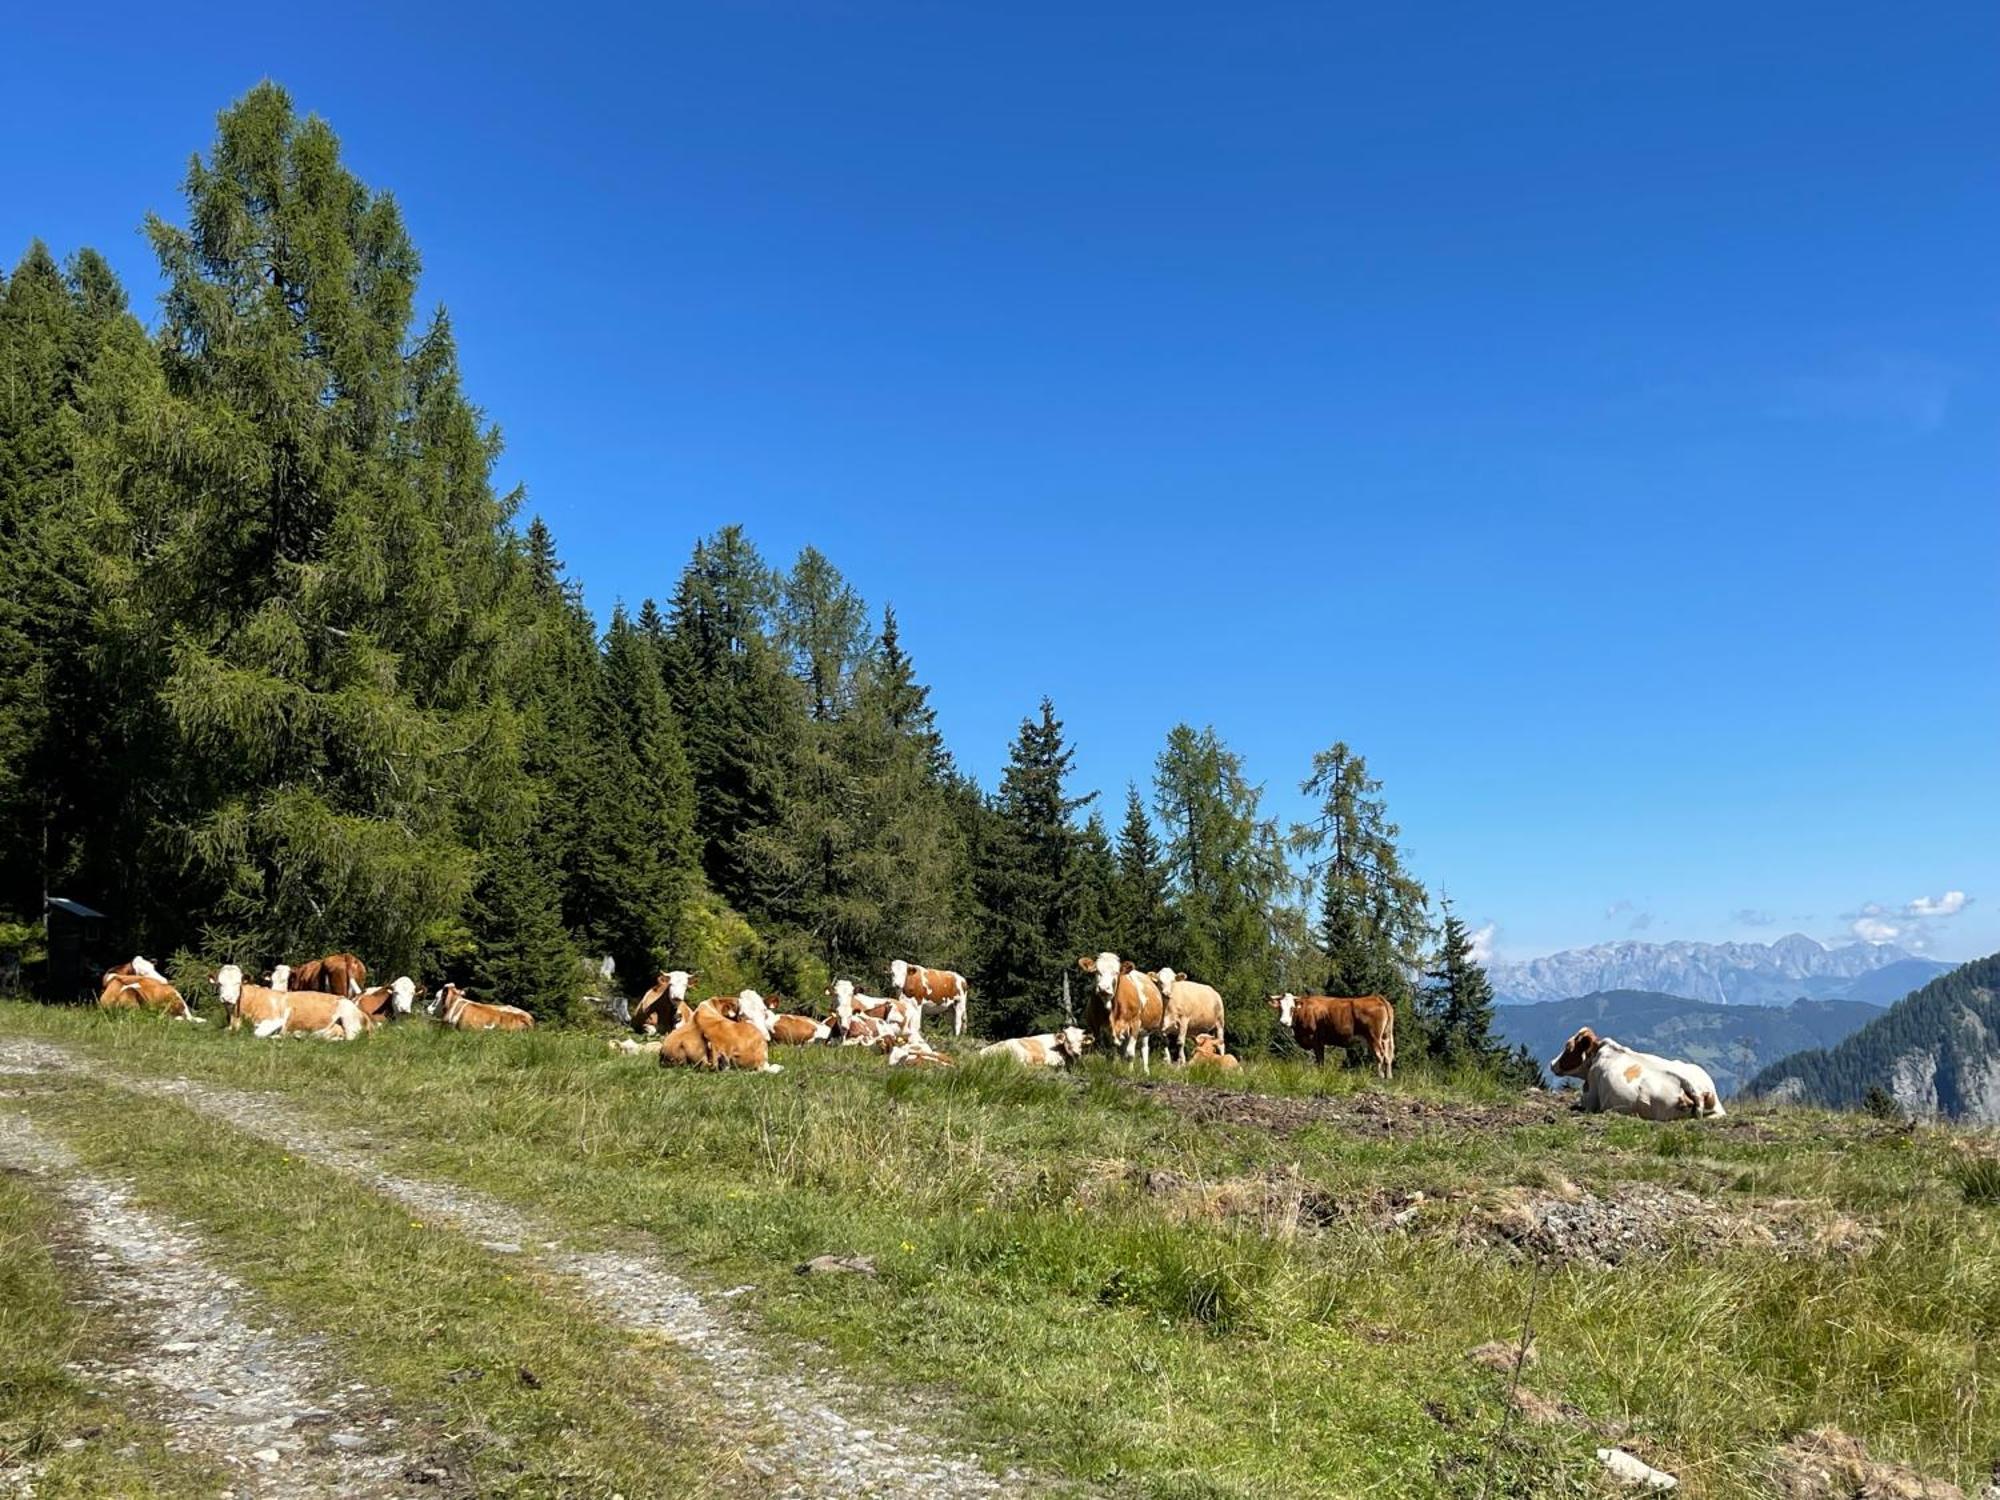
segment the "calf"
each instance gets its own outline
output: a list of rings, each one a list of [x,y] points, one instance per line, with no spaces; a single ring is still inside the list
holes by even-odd
[[[955,971],[926,968],[898,958],[890,964],[889,973],[892,989],[901,997],[913,1003],[916,1012],[911,1024],[911,1036],[918,1035],[922,1013],[926,1009],[950,1010],[954,1017],[954,1035],[962,1035],[965,1031],[968,994],[967,980]]]
[[[695,1010],[694,1021],[705,1047],[707,1066],[712,1069],[730,1068],[771,1073],[783,1072],[782,1067],[767,1060],[772,1021],[771,1015],[758,992],[745,988],[732,1002],[725,997],[706,1000]]]
[[[162,978],[135,973],[128,976],[114,969],[105,978],[97,1002],[100,1009],[140,1009],[156,1012],[174,1019],[195,1022],[200,1021],[176,988]]]
[[[1170,1044],[1178,1061],[1189,1062],[1188,1045],[1191,1036],[1213,1036],[1220,1044],[1224,1038],[1224,1004],[1214,987],[1191,980],[1169,967],[1160,969],[1154,976],[1162,995],[1165,1008],[1163,1045]]]
[[[473,1001],[455,984],[448,983],[438,991],[430,1008],[447,1026],[467,1031],[520,1031],[532,1029],[535,1023],[532,1015],[521,1008],[503,1004]]]
[[[350,953],[335,953],[297,966],[290,971],[291,984],[299,990],[329,993],[350,997],[360,996],[366,987],[367,967],[358,957]]]
[[[1060,1068],[1080,1059],[1084,1050],[1091,1045],[1091,1038],[1081,1027],[1071,1026],[1059,1032],[998,1041],[980,1049],[979,1056],[1007,1056],[1024,1066]]]
[[[1300,1047],[1313,1053],[1316,1063],[1322,1066],[1328,1046],[1343,1048],[1356,1038],[1368,1042],[1380,1078],[1392,1077],[1395,1054],[1395,1014],[1393,1005],[1382,995],[1357,997],[1297,996],[1290,993],[1267,997],[1270,1007],[1278,1012],[1280,1023],[1290,1028]]]
[[[1198,1039],[1191,1063],[1227,1071],[1239,1070],[1239,1059],[1233,1055],[1227,1054],[1219,1036],[1205,1034]]]
[[[1094,977],[1096,987],[1086,1011],[1086,1027],[1122,1050],[1128,1063],[1137,1057],[1146,1073],[1150,1071],[1150,1039],[1162,1033],[1165,1025],[1165,1004],[1156,979],[1110,952],[1101,952],[1095,957],[1079,957],[1078,969]]]
[[[686,1002],[690,984],[699,976],[695,972],[675,970],[659,973],[653,985],[632,1009],[630,1023],[634,1031],[652,1035],[661,1029],[661,1021],[672,1009]]]
[[[890,1067],[952,1067],[956,1064],[951,1056],[937,1050],[919,1038],[913,1038],[907,1042],[895,1046],[889,1051],[887,1060]]]
[[[1575,1032],[1549,1066],[1552,1074],[1583,1079],[1582,1108],[1587,1112],[1616,1112],[1657,1121],[1693,1117],[1722,1117],[1725,1113],[1711,1076],[1697,1064],[1637,1052],[1586,1027]]]

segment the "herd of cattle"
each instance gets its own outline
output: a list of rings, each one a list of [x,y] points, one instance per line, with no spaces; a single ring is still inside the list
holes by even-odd
[[[819,1018],[778,1009],[754,989],[689,1002],[697,972],[663,972],[628,1013],[634,1037],[610,1043],[615,1051],[656,1056],[660,1066],[781,1072],[769,1058],[772,1045],[824,1044],[878,1049],[892,1067],[951,1067],[955,1059],[922,1036],[926,1014],[950,1013],[955,1037],[965,1033],[969,986],[963,975],[898,959],[888,968],[889,994],[868,995],[844,977],[826,988],[831,1007]],[[1091,979],[1082,1026],[993,1042],[977,1055],[1008,1057],[1026,1066],[1062,1068],[1098,1043],[1149,1073],[1152,1042],[1172,1061],[1228,1071],[1240,1066],[1225,1044],[1225,1004],[1216,990],[1167,968],[1147,972],[1109,952],[1078,958],[1078,969]],[[365,963],[344,953],[272,970],[265,985],[247,983],[239,965],[224,965],[211,975],[232,1031],[248,1024],[258,1038],[291,1034],[345,1041],[414,1010],[418,986],[406,975],[370,988]],[[1698,1065],[1634,1051],[1585,1027],[1570,1038],[1549,1069],[1583,1081],[1582,1108],[1663,1120],[1724,1114],[1712,1077]],[[1330,1047],[1340,1054],[1352,1043],[1365,1044],[1381,1079],[1394,1075],[1395,1007],[1384,997],[1296,996],[1290,992],[1266,997],[1281,1024],[1321,1066]],[[201,1019],[150,961],[137,957],[104,974],[98,1004],[105,1009],[137,1008],[197,1023]],[[519,1007],[470,999],[456,984],[446,983],[425,1008],[450,1028],[472,1031],[532,1029],[534,1017]]]

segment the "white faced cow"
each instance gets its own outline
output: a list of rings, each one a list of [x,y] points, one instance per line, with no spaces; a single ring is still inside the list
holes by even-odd
[[[1697,1064],[1640,1053],[1608,1038],[1600,1038],[1587,1026],[1575,1032],[1549,1066],[1555,1075],[1583,1079],[1582,1108],[1587,1112],[1616,1112],[1653,1120],[1723,1116],[1725,1112],[1710,1074]]]
[[[1127,1061],[1140,1060],[1143,1071],[1150,1072],[1150,1043],[1165,1027],[1165,1004],[1156,979],[1109,951],[1078,958],[1079,970],[1094,977],[1095,987],[1086,1010],[1086,1027],[1122,1051]]]
[[[898,958],[891,963],[889,970],[892,991],[916,1007],[918,1014],[911,1027],[912,1036],[919,1035],[922,1010],[950,1010],[954,1017],[954,1035],[962,1035],[965,1029],[968,994],[967,980],[955,971],[926,968]]]

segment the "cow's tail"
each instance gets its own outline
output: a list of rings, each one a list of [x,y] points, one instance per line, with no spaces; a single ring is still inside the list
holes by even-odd
[[[1384,1062],[1384,1077],[1392,1077],[1396,1053],[1396,1010],[1393,1002],[1387,1002],[1385,1008],[1386,1013],[1383,1040]]]

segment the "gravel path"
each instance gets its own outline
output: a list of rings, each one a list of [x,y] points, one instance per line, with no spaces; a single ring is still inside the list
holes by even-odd
[[[88,1388],[134,1397],[167,1427],[169,1447],[216,1461],[232,1476],[226,1495],[284,1500],[312,1496],[375,1497],[419,1493],[404,1477],[412,1462],[399,1448],[396,1419],[381,1415],[385,1403],[359,1384],[326,1390],[324,1350],[271,1330],[242,1285],[207,1262],[202,1245],[180,1228],[134,1205],[123,1186],[85,1173],[67,1147],[17,1112],[0,1113],[0,1165],[29,1174],[69,1210],[55,1249],[81,1276],[79,1301],[99,1309],[123,1337],[98,1341],[94,1354],[70,1366]]]
[[[572,1281],[602,1318],[624,1329],[661,1336],[703,1362],[709,1386],[723,1409],[761,1415],[746,1462],[768,1478],[768,1494],[785,1500],[860,1495],[905,1499],[1012,1495],[1043,1488],[1015,1471],[996,1477],[967,1455],[942,1450],[936,1439],[895,1422],[869,1422],[849,1414],[868,1405],[854,1387],[825,1369],[769,1358],[729,1314],[722,1298],[710,1298],[668,1269],[661,1256],[606,1249],[582,1252],[563,1249],[556,1230],[497,1200],[452,1184],[399,1177],[375,1164],[380,1147],[361,1131],[332,1129],[307,1121],[276,1098],[187,1080],[143,1079],[124,1074],[93,1074],[116,1087],[174,1100],[306,1159],[349,1175],[414,1212],[453,1225],[494,1253],[516,1255]],[[52,1068],[90,1072],[85,1060],[51,1044],[16,1039],[0,1043],[0,1072]]]

